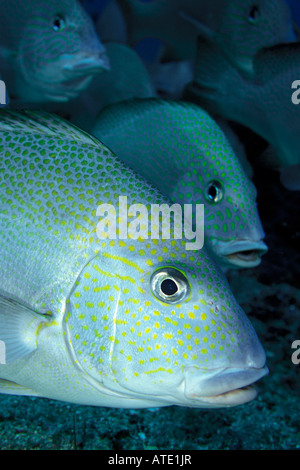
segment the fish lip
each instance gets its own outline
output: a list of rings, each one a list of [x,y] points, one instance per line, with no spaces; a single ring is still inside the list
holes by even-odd
[[[214,249],[218,256],[224,259],[225,263],[237,267],[254,267],[258,266],[261,262],[261,258],[268,250],[268,246],[261,240],[257,241],[247,240],[236,240],[228,243],[215,240],[213,243]]]
[[[207,373],[211,372],[211,376],[196,383],[194,379],[190,384],[187,376],[185,390],[185,394],[187,398],[199,401],[208,405],[223,406],[233,406],[245,403],[255,398],[257,394],[257,389],[253,384],[269,373],[269,368],[265,365],[260,368],[248,367],[250,368],[228,368],[217,371],[206,371]]]

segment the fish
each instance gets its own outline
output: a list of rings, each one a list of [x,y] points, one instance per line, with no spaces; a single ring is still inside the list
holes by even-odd
[[[175,0],[171,2],[167,0],[155,0],[147,3],[136,0],[118,0],[126,21],[129,44],[133,46],[139,41],[147,37],[154,37],[160,39],[165,45],[163,56],[164,61],[196,59],[197,38],[204,25],[205,29],[215,32],[223,41],[223,47],[231,53],[233,57],[241,62],[246,68],[249,57],[261,46],[270,46],[277,43],[295,40],[296,36],[293,26],[290,9],[284,0],[216,0],[210,2],[195,0]]]
[[[253,58],[253,71],[250,76],[234,65],[219,43],[208,37],[199,37],[198,56],[193,83],[187,86],[184,95],[189,94],[194,96],[194,101],[211,113],[239,123],[250,129],[265,140],[270,146],[267,153],[260,158],[281,174],[281,181],[288,190],[300,190],[300,165],[298,134],[300,123],[300,113],[294,98],[297,93],[293,87],[295,80],[299,73],[300,42],[286,43],[260,49]]]
[[[39,0],[33,0],[29,2],[14,0],[8,3],[4,0],[0,0],[0,73],[7,86],[9,96],[12,101],[28,105],[32,103],[42,103],[50,101],[63,102],[75,97],[88,86],[93,76],[109,69],[109,65],[104,46],[96,34],[92,20],[82,7],[78,0],[53,0],[49,1]]]
[[[219,264],[226,268],[239,268],[254,267],[260,264],[262,255],[268,250],[263,240],[265,236],[256,206],[256,189],[245,173],[227,138],[221,129],[205,110],[194,104],[153,98],[142,100],[130,100],[107,107],[99,115],[91,133],[98,138],[130,166],[155,185],[174,202],[182,204],[205,204],[205,242]]]
[[[87,131],[92,128],[99,112],[107,106],[111,104],[132,98],[147,98],[157,96],[153,85],[146,68],[136,52],[126,45],[117,43],[106,43],[105,45],[108,58],[110,65],[110,70],[103,74],[99,74],[94,77],[87,89],[76,98],[61,104],[54,103],[48,104],[45,110],[58,114],[66,118],[74,124]]]
[[[186,238],[140,236],[136,237],[105,237],[103,224],[99,229],[99,207],[112,214],[120,196],[127,197],[129,204],[151,209],[153,203],[168,205],[169,200],[126,165],[96,138],[55,115],[36,111],[16,111],[1,109],[0,114],[0,141],[1,157],[0,190],[1,244],[0,339],[4,353],[0,367],[0,393],[44,397],[78,404],[124,408],[142,408],[174,405],[201,408],[236,406],[254,399],[256,395],[254,383],[268,373],[265,352],[249,319],[237,303],[223,274],[205,250],[186,250]],[[116,222],[118,234],[127,226],[122,211]]]

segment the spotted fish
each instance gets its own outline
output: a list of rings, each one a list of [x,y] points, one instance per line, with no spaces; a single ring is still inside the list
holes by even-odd
[[[116,205],[120,195],[128,197],[128,204],[142,204],[149,209],[152,203],[169,203],[157,190],[124,164],[96,139],[57,117],[40,113],[16,113],[0,110],[0,144],[1,154],[0,192],[1,244],[0,338],[1,342],[0,392],[40,396],[82,404],[131,408],[174,405],[197,407],[224,407],[245,403],[257,395],[252,384],[267,373],[265,353],[249,320],[236,302],[225,279],[205,251],[187,251],[184,239],[167,239],[143,237],[119,239],[98,237],[98,209],[101,204]],[[118,218],[117,228],[120,232],[122,221]]]
[[[28,103],[41,103],[51,101],[62,102],[78,95],[89,83],[94,75],[109,68],[104,46],[100,41],[95,31],[91,18],[83,9],[78,0],[33,0],[29,2],[18,0],[12,0],[8,2],[0,0],[0,72],[7,85],[9,95],[12,100]]]
[[[264,234],[256,207],[256,191],[252,182],[248,179],[224,134],[214,120],[201,108],[193,104],[155,99],[132,100],[106,108],[99,116],[95,125],[91,132],[100,139],[122,159],[155,185],[172,200],[184,204],[205,204],[205,233],[207,246],[211,249],[219,262],[226,267],[252,267],[258,265],[267,248],[263,240]]]

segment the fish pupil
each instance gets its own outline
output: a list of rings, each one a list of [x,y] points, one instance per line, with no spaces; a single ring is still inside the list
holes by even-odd
[[[171,279],[165,279],[161,284],[161,291],[162,291],[164,295],[170,296],[175,294],[178,290],[177,284]]]
[[[65,23],[64,22],[63,18],[61,16],[57,15],[54,19],[53,24],[53,29],[56,31],[61,31],[63,28]]]
[[[249,21],[250,23],[254,23],[258,20],[259,14],[259,10],[258,6],[255,5],[251,8],[249,16]]]

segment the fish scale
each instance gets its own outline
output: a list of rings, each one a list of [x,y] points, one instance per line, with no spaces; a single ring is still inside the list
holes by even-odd
[[[0,365],[0,392],[41,396],[77,403],[104,406],[130,407],[165,406],[173,404],[198,407],[231,406],[247,402],[256,396],[255,389],[246,387],[267,373],[264,351],[250,322],[236,302],[224,277],[205,250],[186,251],[185,240],[144,238],[98,239],[96,209],[100,203],[117,203],[118,197],[126,192],[129,204],[142,203],[150,209],[152,203],[169,203],[165,197],[116,157],[99,141],[57,117],[43,113],[2,111],[0,115],[1,163],[0,182],[2,230],[0,234],[1,278],[0,307],[0,338],[6,346],[6,363]],[[167,294],[162,298],[162,287],[157,291],[153,286],[152,277],[159,280],[162,274],[180,290],[179,277],[186,289],[185,295],[171,302]],[[228,384],[228,374],[234,375]]]

